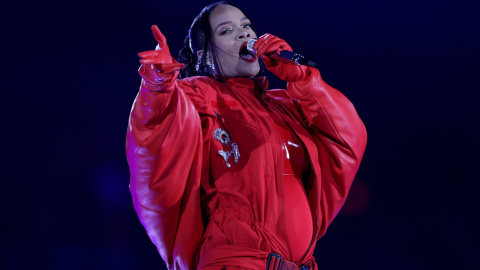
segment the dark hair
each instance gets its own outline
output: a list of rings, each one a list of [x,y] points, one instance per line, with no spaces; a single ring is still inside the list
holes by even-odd
[[[210,15],[218,5],[229,5],[237,8],[251,21],[249,16],[246,13],[233,3],[226,1],[220,1],[206,6],[194,20],[184,41],[184,48],[179,52],[178,62],[185,64],[185,67],[180,71],[179,78],[180,79],[193,76],[207,76],[212,77],[212,75],[206,61],[207,51],[211,51],[212,55],[211,57],[216,68],[218,71],[218,65],[216,59],[214,47],[215,47],[212,41],[212,32],[210,22]],[[201,50],[203,50],[200,61],[198,58],[196,53]],[[255,31],[255,29],[252,22],[252,30]],[[264,64],[260,61],[261,68]],[[196,67],[198,62],[198,71]]]

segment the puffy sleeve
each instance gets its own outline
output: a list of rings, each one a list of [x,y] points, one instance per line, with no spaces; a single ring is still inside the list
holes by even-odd
[[[198,113],[188,94],[200,100],[203,95],[187,81],[177,80],[178,72],[183,65],[177,63],[163,64],[160,68],[150,65],[142,65],[138,71],[142,78],[141,87],[132,107],[128,125],[126,145],[127,158],[131,173],[130,186],[134,206],[139,218],[169,269],[196,269],[195,257],[197,246],[201,239],[203,232],[199,193],[201,166],[202,140],[202,132],[200,120]]]
[[[308,75],[306,80],[287,84],[287,90],[291,96],[299,100],[300,107],[309,125],[318,149],[321,175],[317,175],[320,183],[318,187],[321,220],[320,229],[317,239],[323,235],[331,222],[343,206],[365,150],[367,137],[366,130],[353,105],[344,95],[323,81],[318,70],[314,68],[308,67]]]

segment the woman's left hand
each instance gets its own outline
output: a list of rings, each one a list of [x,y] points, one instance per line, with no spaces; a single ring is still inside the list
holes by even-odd
[[[268,56],[284,50],[292,51],[292,49],[288,43],[284,40],[270,34],[264,34],[255,42],[254,48],[257,52],[257,56],[262,58],[266,68],[270,71],[276,75],[281,79],[288,82],[294,82],[304,80],[308,77],[308,70],[306,66],[297,65],[290,63],[286,63],[278,61]]]

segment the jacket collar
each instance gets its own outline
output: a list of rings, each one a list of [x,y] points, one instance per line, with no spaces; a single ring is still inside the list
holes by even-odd
[[[267,78],[268,77],[263,76],[262,77],[258,77],[254,79],[245,77],[216,77],[217,81],[222,82],[223,82],[229,86],[239,90],[245,89],[246,90],[254,90],[257,85],[261,86],[264,90],[268,89],[269,84]]]

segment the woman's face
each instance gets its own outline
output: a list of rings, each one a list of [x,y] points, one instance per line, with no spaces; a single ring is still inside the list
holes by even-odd
[[[249,54],[244,54],[245,50],[240,53],[240,51],[246,44],[250,40],[257,37],[251,26],[251,22],[245,16],[238,8],[228,5],[218,5],[213,11],[210,16],[210,22],[213,34],[213,43],[214,49],[220,68],[221,75],[226,76],[231,76],[252,77],[258,74],[260,68],[257,57]]]

